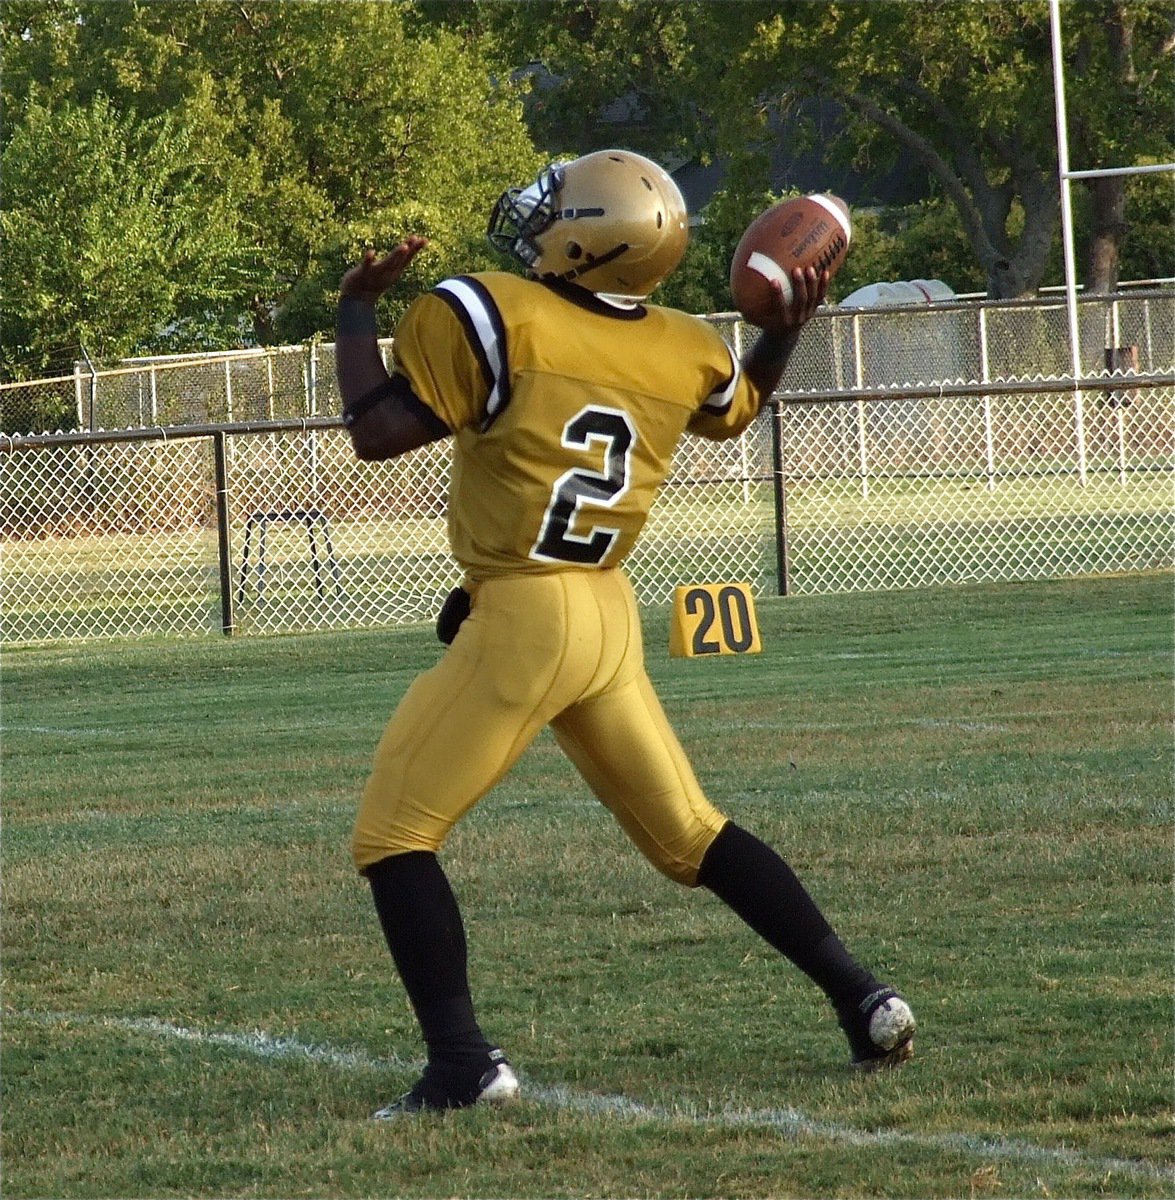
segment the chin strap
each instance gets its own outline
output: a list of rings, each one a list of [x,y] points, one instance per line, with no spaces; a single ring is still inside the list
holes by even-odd
[[[581,276],[611,262],[630,249],[630,245],[626,243],[619,243],[614,248],[602,255],[591,259],[583,265],[563,273],[559,278],[571,282],[576,280]]]

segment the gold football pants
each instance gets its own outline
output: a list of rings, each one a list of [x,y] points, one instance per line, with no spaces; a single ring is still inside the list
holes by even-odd
[[[705,797],[647,676],[635,599],[627,578],[620,570],[568,572],[487,580],[476,586],[472,609],[440,663],[414,680],[383,733],[357,816],[351,849],[359,870],[393,854],[439,850],[453,825],[505,775],[543,726],[550,724],[561,747],[639,849],[669,878],[693,886],[704,854],[727,820]]]

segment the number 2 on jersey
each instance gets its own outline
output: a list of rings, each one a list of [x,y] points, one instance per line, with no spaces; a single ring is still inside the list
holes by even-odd
[[[545,561],[599,564],[612,548],[620,532],[617,528],[589,523],[588,514],[581,512],[587,506],[605,509],[612,508],[629,489],[631,451],[637,440],[637,432],[628,414],[620,410],[598,406],[586,406],[570,419],[563,427],[561,445],[567,449],[589,450],[596,446],[601,447],[602,471],[595,471],[581,466],[568,470],[554,482],[539,534],[529,557]],[[582,523],[587,527],[581,532],[575,528]]]

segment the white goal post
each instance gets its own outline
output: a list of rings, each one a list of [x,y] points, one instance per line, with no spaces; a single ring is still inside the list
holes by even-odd
[[[1102,178],[1175,171],[1175,163],[1128,167],[1070,170],[1064,64],[1062,50],[1060,0],[1050,0],[1050,25],[1060,187],[1065,286],[1072,373],[1074,380],[1080,379],[1083,373],[1077,302],[1077,288],[1071,194],[1071,182],[1076,179]],[[1082,391],[1078,388],[1075,399],[1079,475],[1084,485],[1086,472]]]

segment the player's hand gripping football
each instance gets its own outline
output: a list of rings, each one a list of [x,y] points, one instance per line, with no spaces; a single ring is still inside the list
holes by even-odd
[[[410,234],[381,258],[374,249],[366,249],[361,261],[345,273],[340,284],[340,296],[348,296],[374,303],[399,280],[415,256],[428,245],[428,239]]]
[[[814,314],[825,298],[830,278],[827,269],[818,273],[814,267],[792,269],[790,276],[793,295],[786,301],[780,281],[771,281],[769,301],[766,312],[756,313],[763,318],[754,322],[765,332],[743,356],[741,362],[747,378],[765,400],[773,394],[779,383],[803,326]]]
[[[766,319],[758,323],[766,332],[781,335],[796,333],[810,319],[825,300],[831,276],[827,270],[819,272],[813,267],[796,268],[791,271],[792,295],[790,302],[785,299],[781,282],[771,281],[772,310]]]

